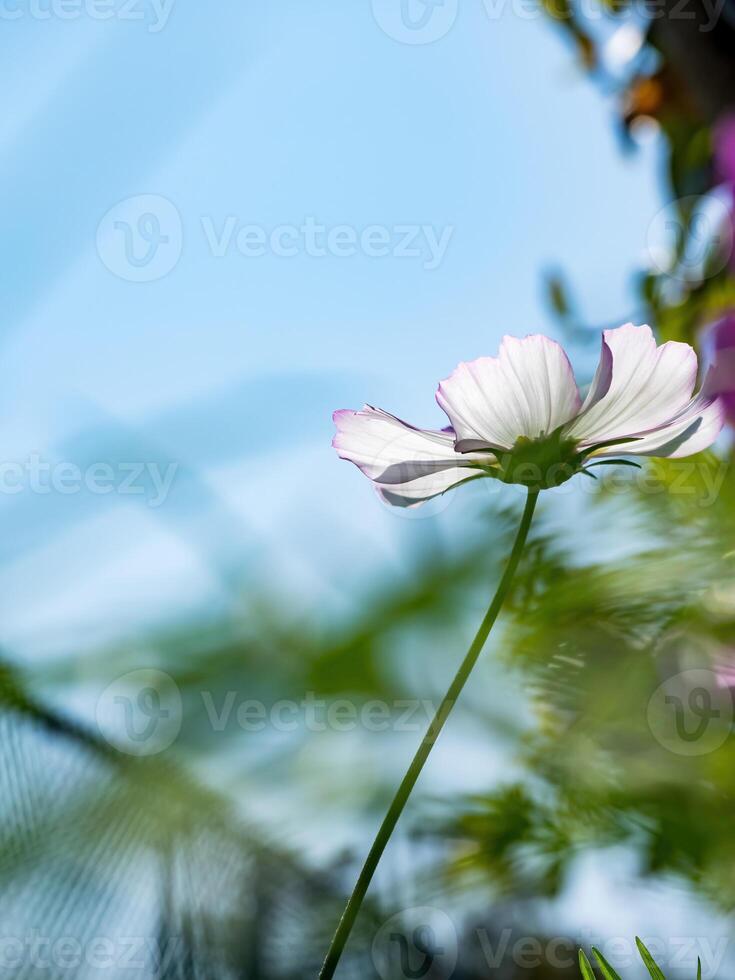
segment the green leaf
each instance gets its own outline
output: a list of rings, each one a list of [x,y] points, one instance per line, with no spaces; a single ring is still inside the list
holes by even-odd
[[[581,972],[584,980],[596,980],[590,964],[583,950],[579,949],[579,963]]]
[[[593,946],[592,951],[598,962],[601,971],[605,980],[621,980],[621,979],[617,972],[612,968],[603,955],[597,948]]]
[[[621,445],[635,442],[640,440],[643,437],[633,436],[617,439],[611,439],[597,443],[581,451],[580,456],[584,458],[587,457],[596,451],[610,446]]]
[[[653,959],[650,953],[643,943],[640,938],[636,937],[636,944],[643,960],[653,980],[666,980],[664,975]]]
[[[608,465],[624,465],[642,469],[642,465],[631,460],[614,458],[592,463],[587,465],[590,467]]]
[[[697,980],[702,980],[701,961],[701,960],[698,956],[698,963]]]

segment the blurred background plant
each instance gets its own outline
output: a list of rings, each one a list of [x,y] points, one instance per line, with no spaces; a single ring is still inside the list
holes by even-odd
[[[182,609],[100,635],[76,634],[55,643],[53,657],[28,657],[9,639],[0,665],[2,825],[0,884],[4,912],[0,970],[15,977],[313,978],[364,850],[427,720],[427,704],[438,700],[477,622],[508,547],[517,502],[508,488],[491,499],[470,491],[454,510],[394,530],[395,552],[376,571],[331,577],[328,609],[272,575],[233,515],[231,501],[193,468],[182,468],[178,495],[160,512],[162,523],[182,530],[220,589],[217,603],[193,590]],[[439,746],[381,870],[341,967],[343,977],[569,978],[578,976],[575,947],[595,943],[618,972],[640,977],[637,953],[620,938],[640,929],[667,977],[691,977],[699,954],[705,978],[732,974],[731,926],[735,892],[733,689],[735,685],[735,488],[730,431],[714,454],[608,474],[593,487],[549,493],[503,622]],[[615,105],[623,152],[633,154],[653,138],[663,160],[664,206],[652,224],[648,267],[635,273],[632,309],[610,310],[610,323],[648,320],[662,338],[694,343],[724,396],[735,400],[735,80],[733,5],[726,0],[716,16],[666,0],[652,9],[622,3],[588,10],[548,3],[547,14],[569,37],[589,77]],[[101,414],[70,450],[78,460],[164,459],[183,431],[211,457],[269,441],[275,419],[280,462],[299,469],[288,426],[308,429],[332,409],[370,395],[353,377],[269,378],[149,431]],[[599,344],[599,327],[584,315],[573,268],[548,274],[547,293],[556,324],[583,358]],[[55,515],[47,500],[12,498],[3,508],[22,552],[52,533]],[[295,421],[280,406],[285,393],[311,408]],[[342,485],[319,469],[330,508]],[[314,535],[340,537],[339,524],[325,519]],[[360,545],[345,539],[353,565],[361,565]],[[250,478],[236,472],[227,479],[237,489]]]

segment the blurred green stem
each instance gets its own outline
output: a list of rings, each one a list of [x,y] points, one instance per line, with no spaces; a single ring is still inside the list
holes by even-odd
[[[438,709],[393,799],[366,859],[332,941],[319,976],[319,980],[331,980],[334,974],[379,861],[435,742],[439,735],[475,664],[500,611],[512,583],[525,545],[538,497],[538,491],[529,490],[523,514],[510,557],[497,590],[479,629],[460,667]]]

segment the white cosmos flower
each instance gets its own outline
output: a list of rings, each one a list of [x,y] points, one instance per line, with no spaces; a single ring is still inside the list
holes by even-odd
[[[560,345],[546,336],[504,337],[497,357],[484,357],[462,364],[439,386],[436,398],[452,424],[442,431],[418,429],[381,410],[367,405],[360,411],[342,410],[333,414],[338,431],[332,443],[340,456],[356,464],[390,504],[415,506],[463,482],[483,477],[493,477],[539,490],[558,485],[594,461],[621,455],[675,457],[692,455],[712,445],[723,425],[724,412],[721,400],[704,392],[692,397],[698,373],[697,355],[689,345],[670,341],[658,347],[649,327],[628,324],[603,333],[600,363],[585,399],[581,398],[569,359]]]

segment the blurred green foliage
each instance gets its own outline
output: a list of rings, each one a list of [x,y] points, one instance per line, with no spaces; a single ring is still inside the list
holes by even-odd
[[[508,667],[519,672],[537,711],[538,727],[524,738],[520,751],[526,776],[483,797],[466,800],[437,822],[437,831],[466,843],[454,865],[455,874],[486,875],[496,887],[518,894],[558,894],[566,871],[582,848],[626,843],[638,849],[643,874],[677,873],[728,909],[735,900],[735,845],[729,830],[735,794],[735,743],[730,736],[733,716],[727,669],[735,657],[735,564],[731,546],[735,538],[735,482],[731,465],[705,454],[694,461],[657,461],[648,468],[645,493],[635,489],[636,473],[617,509],[613,498],[625,484],[618,474],[616,488],[603,486],[599,502],[602,525],[619,527],[638,548],[609,561],[602,532],[599,560],[581,561],[568,544],[550,537],[538,540],[517,584],[512,623],[504,642]],[[678,741],[675,730],[662,736],[656,714],[662,697],[674,695],[689,673],[696,684],[703,680],[718,716],[707,717],[701,742]],[[696,700],[684,706],[687,722],[696,733]],[[721,487],[714,501],[705,492],[714,477]],[[618,516],[603,519],[611,504]]]
[[[727,910],[735,897],[735,845],[730,831],[735,787],[730,688],[714,689],[735,656],[735,475],[727,462],[709,453],[693,460],[651,462],[645,471],[608,471],[587,498],[593,541],[554,528],[554,513],[564,505],[564,494],[549,493],[506,611],[501,638],[491,653],[514,678],[533,717],[531,724],[498,713],[497,701],[483,699],[484,675],[479,670],[456,722],[469,715],[490,744],[505,742],[521,775],[471,797],[416,798],[405,815],[404,834],[431,855],[415,879],[420,891],[452,904],[459,895],[504,905],[506,921],[519,919],[535,932],[533,902],[561,893],[573,862],[585,851],[623,843],[639,855],[641,876],[675,876]],[[324,621],[284,611],[284,603],[252,592],[231,615],[174,627],[86,657],[73,656],[39,678],[3,665],[0,691],[7,712],[32,739],[52,737],[71,791],[47,793],[29,832],[27,810],[19,806],[1,855],[5,887],[11,890],[35,862],[64,867],[61,894],[87,908],[91,876],[125,881],[133,852],[176,878],[184,864],[198,898],[195,909],[181,884],[172,887],[170,919],[159,928],[188,936],[187,957],[194,964],[215,945],[225,978],[247,946],[255,976],[313,976],[359,854],[346,855],[325,872],[315,872],[267,826],[246,817],[238,802],[268,779],[302,779],[294,760],[306,738],[326,749],[332,737],[299,731],[282,743],[231,725],[215,732],[203,706],[202,690],[222,705],[228,691],[242,691],[268,705],[312,691],[327,702],[346,697],[358,706],[376,698],[432,698],[444,681],[403,673],[400,652],[409,644],[449,675],[462,651],[458,637],[471,629],[507,549],[515,518],[512,510],[475,517],[476,532],[462,545],[427,544],[408,565],[374,583],[350,613]],[[99,686],[141,665],[141,654],[173,677],[184,701],[182,733],[172,749],[147,760],[119,752],[32,691],[62,692],[83,677]],[[721,716],[708,718],[703,751],[657,727],[661,686],[691,671],[704,671]],[[394,787],[390,769],[361,773],[347,757],[320,776],[326,800],[347,814],[365,806],[377,815]],[[379,886],[353,939],[352,968],[373,976],[369,950],[375,931],[396,906],[391,887]],[[25,755],[5,743],[5,768],[25,795],[37,792]],[[278,937],[295,932],[300,937],[276,968]],[[241,766],[213,768],[215,758],[231,756],[229,746],[242,756]],[[420,735],[399,736],[406,752]],[[626,539],[617,559],[609,556],[622,537]]]

